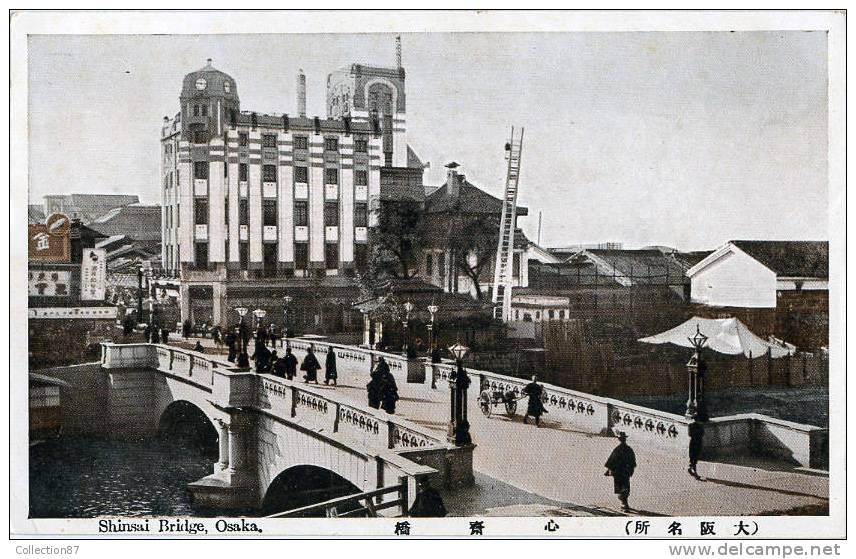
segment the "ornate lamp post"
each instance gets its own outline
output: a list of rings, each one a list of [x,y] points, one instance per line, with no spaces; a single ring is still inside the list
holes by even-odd
[[[239,315],[240,318],[239,323],[239,348],[242,352],[246,351],[245,329],[244,318],[249,309],[242,307],[238,307],[234,309]]]
[[[286,347],[288,347],[289,325],[289,305],[293,299],[290,295],[285,295],[283,298],[284,306],[284,310],[283,337],[286,341]]]
[[[428,325],[429,339],[429,348],[430,354],[433,360],[434,346],[434,326],[435,316],[438,310],[438,306],[432,302],[427,308],[430,314],[430,321]]]
[[[688,394],[687,407],[685,416],[690,419],[703,421],[707,420],[707,412],[706,405],[704,401],[704,377],[705,367],[700,358],[700,351],[709,338],[700,332],[700,328],[697,324],[697,331],[692,337],[688,337],[688,339],[694,349],[694,353],[687,364],[688,376]]]
[[[253,311],[253,314],[255,318],[255,324],[254,328],[257,329],[260,327],[261,321],[266,315],[266,311],[262,309],[257,309]]]
[[[408,350],[409,344],[409,322],[410,314],[414,307],[410,301],[408,301],[404,304],[405,316],[402,322],[403,328],[403,346],[404,354],[406,355]]]
[[[138,323],[142,322],[143,306],[143,285],[142,281],[143,277],[143,267],[141,261],[137,266],[138,289],[137,292],[137,321]]]
[[[448,441],[458,446],[462,446],[472,444],[467,416],[467,389],[470,383],[470,379],[463,367],[463,360],[470,348],[457,343],[448,349],[456,359],[456,371],[451,374],[449,381],[450,391],[451,417],[447,437]]]

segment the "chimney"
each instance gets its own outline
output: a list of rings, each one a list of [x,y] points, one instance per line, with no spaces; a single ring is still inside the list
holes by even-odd
[[[299,117],[306,117],[306,79],[302,69],[300,69],[297,76],[297,93],[298,113]]]
[[[460,194],[460,187],[463,176],[458,174],[457,170],[460,165],[456,162],[452,161],[446,165],[447,171],[447,179],[446,184],[447,192],[447,196],[454,199],[458,198]]]

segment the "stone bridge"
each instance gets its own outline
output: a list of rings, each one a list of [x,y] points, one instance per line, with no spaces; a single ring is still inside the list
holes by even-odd
[[[189,485],[196,503],[219,508],[259,507],[276,476],[299,466],[312,466],[333,472],[364,492],[406,482],[408,503],[414,499],[418,479],[426,475],[437,486],[452,488],[473,483],[472,446],[458,447],[404,419],[348,401],[333,392],[235,368],[232,363],[207,355],[158,344],[103,344],[101,367],[107,374],[107,411],[109,433],[121,437],[153,436],[165,412],[177,402],[188,402],[203,412],[218,433],[219,455],[210,475]]]

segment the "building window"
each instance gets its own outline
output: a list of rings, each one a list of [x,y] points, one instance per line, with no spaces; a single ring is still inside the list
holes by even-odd
[[[354,254],[355,264],[358,269],[363,270],[367,267],[367,254],[368,248],[366,244],[356,244],[354,247]]]
[[[175,224],[176,228],[180,227],[180,204],[176,203],[175,208],[175,215],[176,219]]]
[[[438,256],[438,271],[442,279],[445,275],[446,264],[445,261],[445,252],[441,252]]]
[[[325,267],[328,269],[338,269],[338,244],[334,243],[326,243],[325,246]]]
[[[301,149],[303,150],[308,149],[308,138],[305,136],[295,136],[293,140],[294,149]]]
[[[324,212],[325,226],[339,226],[339,207],[338,202],[332,201],[325,202]]]
[[[240,267],[247,270],[249,262],[249,243],[245,242],[240,242],[239,247],[239,253]]]
[[[365,170],[356,170],[354,176],[354,181],[355,185],[364,186],[368,184],[368,172]]]
[[[241,199],[239,202],[239,225],[248,225],[249,221],[248,200],[246,199]]]
[[[194,223],[200,225],[207,225],[209,222],[209,207],[207,198],[196,198],[194,201]]]
[[[248,134],[246,133],[240,133],[238,134],[239,146],[242,147],[247,147],[249,144]]]
[[[272,199],[263,200],[262,208],[263,212],[263,226],[277,226],[277,201]]]
[[[549,319],[553,319],[554,317],[554,310],[550,309],[548,312]]]
[[[294,201],[294,222],[295,226],[308,226],[308,203],[305,201]]]
[[[207,268],[209,263],[208,260],[208,243],[202,242],[196,242],[195,245],[195,263],[196,267],[201,268]]]
[[[367,203],[356,203],[354,207],[354,227],[367,227],[367,221],[368,223],[367,214]]]
[[[228,227],[229,221],[229,201],[228,197],[224,199],[224,209],[225,223]],[[228,255],[228,250],[227,253]]]
[[[263,275],[266,277],[273,277],[276,275],[277,267],[277,243],[267,243],[263,245]]]
[[[207,139],[207,133],[203,130],[194,130],[192,133],[192,140],[194,144],[206,144],[208,140]]]
[[[325,184],[338,184],[338,169],[334,168],[326,168],[324,176],[325,178]]]
[[[242,163],[240,164],[239,165],[239,181],[244,182],[248,181],[248,166],[246,163]]]
[[[308,267],[308,244],[304,243],[295,243],[295,268],[299,270],[306,270]]]
[[[198,161],[194,163],[194,178],[208,180],[208,162],[204,161]]]
[[[426,271],[426,275],[430,276],[433,275],[433,256],[431,253],[427,253],[426,256],[425,267]]]
[[[272,165],[266,164],[268,165],[263,165],[263,182],[277,182],[277,165]]]
[[[228,178],[229,174],[229,162],[224,160],[223,164],[224,174],[224,178]]]
[[[367,153],[368,149],[368,141],[365,139],[354,139],[354,152],[359,153]]]
[[[262,148],[277,148],[277,138],[275,134],[262,134]]]
[[[193,108],[193,116],[200,116],[200,106],[198,105],[194,105]]]
[[[206,117],[204,116],[208,116],[208,106],[206,105],[201,105],[200,109],[201,111],[201,116]]]
[[[308,183],[308,168],[303,166],[296,166],[294,169],[295,182],[300,183]]]
[[[338,151],[338,138],[332,137],[330,138],[325,138],[324,143],[324,151]]]

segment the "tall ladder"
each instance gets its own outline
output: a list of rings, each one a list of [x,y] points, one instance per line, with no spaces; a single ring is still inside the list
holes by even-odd
[[[494,305],[494,317],[507,322],[510,317],[514,237],[516,221],[516,202],[521,161],[524,128],[520,129],[519,136],[515,137],[515,131],[512,126],[510,141],[505,145],[506,157],[508,162],[506,183],[503,204],[498,245],[494,270],[494,276],[492,300]]]

